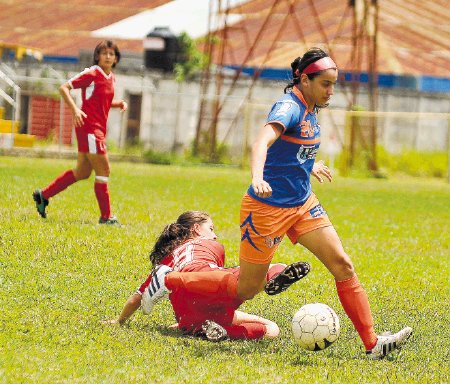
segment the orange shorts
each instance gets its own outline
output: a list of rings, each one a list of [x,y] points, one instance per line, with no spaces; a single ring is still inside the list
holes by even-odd
[[[290,208],[284,208],[276,207],[262,203],[245,194],[242,200],[240,214],[241,230],[240,259],[250,263],[259,264],[269,264],[273,257],[273,254],[286,233],[293,244],[297,243],[298,238],[302,235],[316,229],[333,225],[313,192],[311,195],[302,206]]]

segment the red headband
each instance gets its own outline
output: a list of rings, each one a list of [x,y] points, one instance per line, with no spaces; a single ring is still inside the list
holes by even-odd
[[[329,57],[324,57],[312,63],[305,68],[302,73],[307,75],[308,74],[315,73],[323,70],[332,69],[336,69],[337,67],[333,60]]]

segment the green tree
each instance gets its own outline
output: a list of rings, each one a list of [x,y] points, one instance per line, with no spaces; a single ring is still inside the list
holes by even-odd
[[[208,65],[209,61],[208,56],[199,49],[198,42],[191,38],[187,33],[184,32],[179,35],[178,40],[180,47],[181,56],[179,62],[174,66],[175,80],[180,83],[191,79]]]

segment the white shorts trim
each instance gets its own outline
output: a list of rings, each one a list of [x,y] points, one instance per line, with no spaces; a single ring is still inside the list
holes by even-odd
[[[89,153],[93,154],[97,154],[97,151],[96,138],[94,134],[88,134],[87,137],[88,141],[88,145]]]

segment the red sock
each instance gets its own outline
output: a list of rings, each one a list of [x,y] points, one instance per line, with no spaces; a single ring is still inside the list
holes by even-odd
[[[189,292],[217,298],[226,298],[237,299],[237,276],[228,271],[220,271],[206,272],[172,272],[166,275],[165,280],[166,287],[171,291],[183,289]]]
[[[71,185],[76,182],[74,174],[72,170],[67,170],[60,175],[55,179],[46,187],[42,191],[42,196],[47,200],[64,190]]]
[[[270,266],[266,276],[266,280],[268,281],[273,278],[279,274],[285,269],[287,265],[285,264],[278,263]]]
[[[240,325],[224,326],[224,328],[227,332],[230,339],[235,340],[239,339],[254,340],[263,338],[266,332],[266,325],[259,323],[244,323]]]
[[[94,188],[95,194],[97,199],[101,214],[101,218],[106,219],[111,218],[110,197],[108,188],[108,184],[106,183],[95,182],[94,184]]]
[[[360,336],[367,351],[371,349],[375,346],[377,340],[377,336],[374,330],[374,326],[367,294],[360,284],[358,278],[355,274],[353,277],[342,281],[336,281],[336,285],[339,298],[344,309]]]

